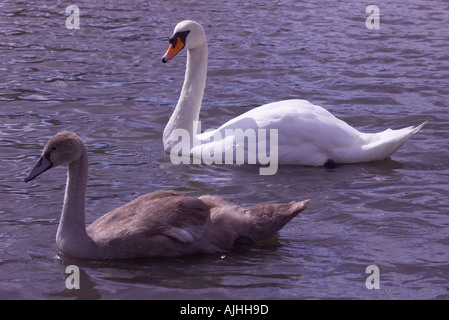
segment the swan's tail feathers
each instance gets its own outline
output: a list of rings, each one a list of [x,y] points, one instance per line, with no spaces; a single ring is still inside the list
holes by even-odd
[[[416,133],[428,122],[427,121],[417,126],[412,126],[396,130],[388,129],[382,132],[370,135],[368,142],[363,146],[365,158],[364,161],[372,161],[381,160],[385,159],[389,157],[401,147],[408,139],[411,135]]]
[[[412,126],[397,130],[396,130],[397,132],[406,133],[404,134],[408,137],[407,138],[412,134],[414,134],[418,132],[427,122],[428,121],[426,121],[421,124],[417,126]]]
[[[422,127],[425,127],[423,126],[427,123],[427,119],[426,121],[419,125],[415,127],[414,128],[412,134],[413,132],[413,134],[418,132]]]
[[[271,238],[292,219],[305,209],[310,200],[306,200],[299,202],[293,202],[281,204],[263,204],[247,207],[245,208],[243,213],[246,221],[245,226],[242,230],[239,231],[239,235],[236,242],[242,244],[256,244],[263,240]]]

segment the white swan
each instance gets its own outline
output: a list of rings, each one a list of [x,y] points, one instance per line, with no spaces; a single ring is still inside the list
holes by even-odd
[[[49,169],[61,165],[68,165],[68,177],[61,218],[56,237],[56,242],[59,250],[64,255],[80,258],[97,259],[114,259],[173,256],[202,253],[214,253],[229,250],[236,243],[251,244],[273,236],[289,221],[304,209],[310,200],[280,204],[262,204],[245,207],[234,206],[217,197],[207,196],[196,199],[174,191],[158,191],[144,195],[106,214],[95,221],[86,229],[85,224],[85,201],[88,164],[87,153],[83,142],[76,134],[69,132],[60,132],[48,141],[38,162],[25,179],[28,182]]]
[[[183,48],[187,49],[187,62],[185,78],[178,103],[163,133],[163,142],[165,151],[169,152],[176,146],[178,151],[188,149],[193,157],[200,157],[206,153],[215,154],[214,159],[220,152],[223,159],[231,147],[235,150],[241,147],[242,139],[226,136],[226,129],[254,130],[265,129],[268,135],[270,129],[277,129],[278,164],[291,164],[333,167],[337,163],[353,163],[366,162],[385,159],[391,155],[406,142],[410,135],[421,129],[425,123],[415,127],[409,127],[397,130],[388,129],[378,133],[362,133],[336,117],[326,110],[305,100],[287,100],[270,103],[251,110],[227,122],[215,130],[202,133],[197,133],[197,123],[206,81],[208,52],[206,38],[203,27],[194,21],[186,20],[176,25],[173,35],[170,39],[170,47],[162,58],[164,63],[170,60]],[[179,146],[179,130],[184,130],[193,138],[187,142],[180,140],[185,145]],[[200,146],[194,144],[195,139],[201,141]],[[251,151],[247,146],[243,146],[246,152]],[[215,137],[226,137],[226,139],[219,139]]]

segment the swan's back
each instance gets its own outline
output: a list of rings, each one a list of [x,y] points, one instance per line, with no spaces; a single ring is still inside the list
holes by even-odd
[[[135,257],[174,256],[188,254],[195,250],[208,250],[204,248],[192,249],[192,243],[196,243],[202,236],[205,228],[210,221],[210,208],[199,199],[189,197],[174,191],[158,191],[140,197],[112,211],[98,219],[87,228],[88,234],[100,247],[106,256],[110,255],[116,257]]]
[[[395,130],[389,129],[383,132],[374,134],[361,132],[349,125],[344,121],[337,118],[324,108],[313,104],[306,100],[291,99],[267,104],[251,110],[225,123],[215,131],[203,133],[199,137],[205,141],[202,146],[203,150],[226,150],[233,140],[228,139],[219,141],[210,138],[218,131],[222,137],[226,137],[226,130],[247,129],[253,130],[257,133],[262,128],[269,142],[271,129],[277,130],[278,164],[295,164],[320,166],[330,159],[337,163],[354,163],[380,160],[388,157],[407,141],[410,135],[417,132],[423,125]],[[245,151],[249,151],[248,145],[244,145]],[[241,147],[234,142],[233,148]],[[198,151],[193,149],[194,154]]]
[[[248,207],[240,207],[230,204],[218,197],[205,196],[199,199],[190,197],[174,191],[158,191],[140,197],[110,212],[97,220],[87,228],[88,234],[97,245],[99,251],[96,255],[102,259],[120,258],[174,256],[204,253],[215,253],[229,250],[237,243],[253,244],[259,241],[273,236],[289,221],[305,208],[308,201],[298,202],[293,202],[286,204],[264,204]]]
[[[330,158],[331,153],[337,153],[339,149],[364,143],[360,132],[334,116],[324,108],[314,105],[306,100],[286,100],[267,104],[251,110],[225,123],[218,130],[224,137],[227,129],[235,130],[240,128],[253,130],[257,133],[262,128],[269,142],[270,136],[270,130],[276,130],[278,135],[278,164],[323,165],[326,160]],[[223,146],[217,146],[221,141],[203,144],[203,148],[219,150]],[[214,132],[205,133],[201,136],[208,141]]]

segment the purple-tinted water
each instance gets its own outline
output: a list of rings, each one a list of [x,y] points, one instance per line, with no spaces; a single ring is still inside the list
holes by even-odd
[[[97,2],[75,1],[80,10],[80,29],[66,29],[66,1],[3,1],[0,5],[0,249],[0,299],[64,299],[68,298],[117,299],[304,299],[341,298],[364,299],[449,299],[449,117],[448,113],[449,89],[449,3],[442,1],[384,1],[380,2],[380,29],[368,30],[365,25],[367,6],[357,1],[305,3],[294,1],[197,2],[193,1],[154,2],[117,0]],[[191,195],[216,194],[239,205],[312,199],[309,208],[283,228],[277,241],[261,247],[239,248],[222,255],[141,261],[104,262],[56,259],[55,237],[65,188],[65,168],[56,169],[28,184],[22,182],[49,137],[61,130],[76,131],[86,142],[90,159],[86,223],[142,194],[160,189],[174,189]],[[193,18],[204,25],[209,41],[209,70],[201,117],[203,129],[212,128],[252,108],[268,102],[298,97],[322,106],[362,131],[372,132],[429,122],[389,160],[374,163],[340,166],[334,170],[283,165],[274,176],[259,176],[257,167],[221,165],[173,165],[162,149],[162,131],[177,101],[185,73],[185,51],[165,65],[160,62],[176,22]],[[66,290],[64,269],[73,263],[81,269],[80,290]],[[380,289],[368,290],[365,284],[369,264],[379,266]]]

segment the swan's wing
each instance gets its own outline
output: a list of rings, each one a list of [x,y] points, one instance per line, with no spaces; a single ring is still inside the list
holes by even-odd
[[[333,115],[322,107],[314,105],[307,100],[285,100],[264,105],[249,111],[227,122],[215,131],[204,133],[200,136],[205,142],[202,147],[208,150],[227,150],[231,147],[239,148],[226,134],[237,129],[244,130],[253,129],[259,140],[259,129],[265,129],[261,133],[267,140],[267,146],[271,143],[271,130],[276,130],[277,135],[278,155],[279,163],[289,164],[322,165],[328,159],[334,157],[334,153],[346,152],[360,146],[363,142],[361,133]],[[213,137],[220,136],[227,138],[220,140]],[[249,147],[249,143],[244,145],[246,152]],[[243,143],[247,140],[240,139]]]
[[[200,237],[205,224],[210,220],[210,215],[209,206],[199,199],[189,197],[177,192],[171,191],[158,191],[140,197],[106,214],[95,221],[87,228],[89,235],[97,242],[107,242],[113,240],[121,240],[134,238],[147,239],[161,235],[170,237],[184,243],[190,242],[194,239]]]
[[[388,157],[406,142],[410,135],[421,129],[423,125],[395,130],[388,130],[378,133],[362,133],[342,120],[337,118],[324,108],[313,104],[305,100],[285,100],[268,104],[251,110],[229,121],[218,129],[223,132],[227,129],[266,129],[266,135],[272,128],[278,131],[278,163],[285,164],[322,165],[330,158],[337,163],[353,163],[380,160]],[[219,150],[221,146],[211,144],[215,150]],[[225,145],[232,145],[227,138]],[[247,144],[245,151],[250,149]]]
[[[194,242],[195,239],[199,239],[203,234],[204,233],[204,229],[202,226],[198,225],[199,226],[192,226],[181,228],[174,227],[170,227],[164,228],[164,229],[161,233],[166,236],[170,237],[185,244]]]

